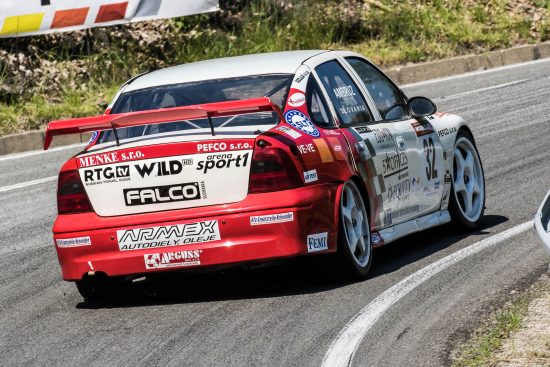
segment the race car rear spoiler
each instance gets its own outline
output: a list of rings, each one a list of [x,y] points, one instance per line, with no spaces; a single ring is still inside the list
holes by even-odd
[[[48,124],[45,135],[44,150],[47,150],[51,143],[54,136],[84,133],[94,131],[113,130],[118,146],[119,141],[116,129],[126,127],[174,122],[185,120],[208,118],[212,135],[215,135],[214,128],[211,118],[228,116],[260,112],[266,112],[275,111],[282,120],[282,113],[279,107],[271,102],[267,96],[261,98],[204,104],[198,105],[134,112],[118,114],[112,114],[66,120],[53,121]]]

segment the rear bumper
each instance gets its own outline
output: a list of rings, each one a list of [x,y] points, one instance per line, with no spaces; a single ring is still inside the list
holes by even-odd
[[[297,256],[306,254],[332,252],[336,250],[337,232],[337,213],[335,206],[338,184],[326,184],[306,187],[282,192],[248,195],[246,199],[238,203],[183,210],[117,217],[100,217],[93,213],[58,216],[54,226],[54,240],[64,280],[80,280],[88,271],[102,272],[110,276],[136,275],[144,273],[184,269],[194,267],[203,267]],[[321,251],[308,247],[308,236],[317,234],[316,238],[323,237],[326,232],[326,244]],[[194,238],[193,243],[181,244],[181,240],[174,240],[175,232],[179,230],[186,232]],[[195,232],[201,222],[207,227],[219,229],[202,235]],[[251,225],[251,217],[259,217],[261,224]],[[127,236],[127,230],[134,230]]]
[[[535,227],[537,235],[539,238],[541,243],[548,253],[550,254],[550,198],[550,192],[549,192],[542,203],[535,216]]]

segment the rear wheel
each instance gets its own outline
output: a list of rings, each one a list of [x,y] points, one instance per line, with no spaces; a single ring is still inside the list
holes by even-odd
[[[348,278],[359,279],[364,279],[369,272],[372,260],[372,249],[368,216],[365,204],[362,196],[358,188],[354,182],[351,180],[345,183],[343,187],[339,205],[340,217],[338,254],[341,264],[342,273]]]
[[[453,221],[466,229],[475,229],[479,224],[484,211],[485,203],[485,190],[484,173],[479,155],[472,138],[470,134],[464,131],[459,131],[455,144],[454,152],[452,185],[450,203],[450,211]]]

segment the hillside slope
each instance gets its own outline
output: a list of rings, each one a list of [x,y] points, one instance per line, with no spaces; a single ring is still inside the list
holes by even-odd
[[[550,39],[549,0],[497,0],[467,1],[445,0],[428,1],[364,0],[327,1],[222,0],[220,12],[167,20],[43,36],[0,40],[0,136],[41,127],[51,119],[100,113],[123,81],[139,73],[171,65],[212,58],[251,53],[313,48],[350,49],[363,53],[382,66],[424,61],[463,54],[476,53],[527,43],[544,41]]]

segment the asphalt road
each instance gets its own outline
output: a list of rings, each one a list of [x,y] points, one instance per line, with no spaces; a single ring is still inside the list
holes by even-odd
[[[481,230],[467,235],[457,233],[450,225],[414,235],[376,251],[371,277],[367,281],[351,284],[335,282],[330,273],[330,263],[300,259],[272,268],[232,270],[199,276],[181,275],[137,283],[127,301],[97,304],[83,303],[73,284],[62,281],[51,236],[51,226],[56,213],[54,181],[3,191],[3,187],[56,175],[60,166],[77,148],[61,150],[40,154],[0,158],[0,366],[42,365],[74,365],[275,366],[319,366],[333,340],[353,316],[380,294],[403,279],[437,260],[490,236],[532,219],[537,208],[550,186],[550,152],[548,143],[550,122],[550,61],[497,71],[426,83],[405,88],[409,95],[424,95],[435,99],[441,110],[459,114],[466,118],[474,132],[486,172],[487,208]],[[528,231],[458,262],[422,284],[390,307],[366,334],[355,355],[353,366],[441,366],[449,363],[448,349],[512,291],[524,287],[545,270],[550,259],[536,241],[533,231]]]

